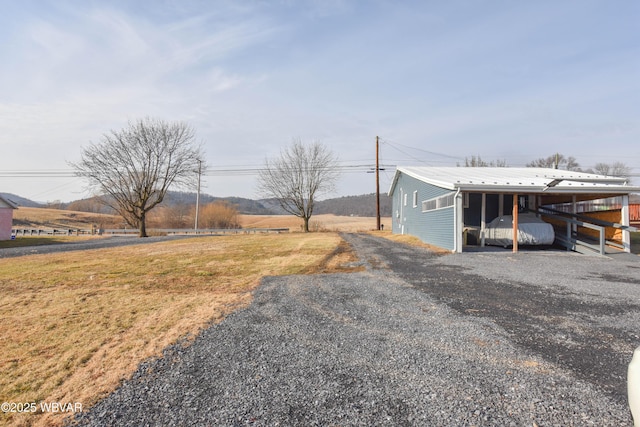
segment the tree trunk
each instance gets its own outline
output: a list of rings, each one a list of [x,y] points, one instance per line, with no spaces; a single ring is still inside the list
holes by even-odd
[[[309,232],[309,222],[310,218],[305,216],[304,218],[303,216],[304,224],[304,232]]]
[[[139,237],[149,237],[147,236],[146,227],[146,214],[142,213],[139,219]]]

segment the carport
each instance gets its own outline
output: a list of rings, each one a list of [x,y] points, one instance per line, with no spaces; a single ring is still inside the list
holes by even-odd
[[[426,242],[460,252],[467,245],[485,246],[488,226],[492,220],[503,216],[512,224],[510,242],[515,253],[519,246],[518,232],[520,219],[523,214],[533,215],[554,226],[555,242],[571,250],[605,253],[605,247],[630,252],[629,203],[629,193],[640,192],[640,187],[631,186],[626,178],[612,177],[565,170],[537,168],[466,168],[399,167],[396,172],[389,192],[394,204],[394,233],[416,235]],[[407,203],[410,195],[414,203]]]

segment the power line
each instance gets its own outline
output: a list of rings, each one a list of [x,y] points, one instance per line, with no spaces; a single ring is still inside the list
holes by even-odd
[[[15,178],[21,178],[44,177],[53,178],[57,177],[62,178],[73,178],[78,176],[71,170],[0,170],[0,177]]]
[[[422,152],[431,156],[435,156],[442,157],[459,161],[464,160],[464,159],[458,156],[452,156],[447,154],[435,152],[416,147],[413,147],[398,143],[387,140],[381,140],[382,143],[387,145],[393,148],[403,154],[408,156],[417,161],[428,163],[427,161],[418,158],[400,149],[399,147],[403,147],[403,148],[417,151]]]
[[[44,170],[0,170],[0,178],[76,178],[78,177],[73,170]],[[208,176],[249,176],[256,175],[265,170],[264,167],[253,166],[231,167],[219,166],[221,167],[210,167],[202,171],[202,174]],[[360,164],[351,164],[339,165],[334,169],[346,173],[357,173],[366,172],[375,167],[375,163],[362,163]],[[395,165],[380,165],[386,167],[395,167]]]
[[[31,169],[29,170],[0,170],[0,178],[79,178],[72,169]],[[262,166],[251,165],[239,166],[235,165],[230,167],[226,166],[210,167],[202,171],[202,175],[211,176],[256,176],[266,169]],[[343,173],[364,173],[369,172],[376,167],[375,163],[354,163],[352,164],[344,164],[336,166],[336,170]],[[430,154],[437,155],[453,159],[462,160],[458,157],[450,156],[400,144],[391,144],[387,141],[381,140],[385,144],[406,155],[416,161],[427,164],[438,161],[428,161],[415,157],[410,154],[405,152],[396,146],[399,146],[417,150]],[[381,163],[379,166],[382,170],[394,169],[398,163],[402,163],[403,159],[394,159],[384,156],[385,163]],[[629,177],[640,177],[640,172],[635,172],[635,170],[640,170],[640,167],[629,166],[629,169],[634,172],[628,174]],[[381,160],[385,154],[381,152]]]

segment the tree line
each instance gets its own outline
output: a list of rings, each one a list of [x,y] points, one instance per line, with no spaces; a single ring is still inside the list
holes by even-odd
[[[525,165],[528,167],[534,167],[560,169],[610,176],[623,177],[629,177],[631,170],[627,165],[621,162],[606,163],[602,162],[597,163],[591,168],[582,168],[575,157],[557,153],[546,157],[536,159]],[[464,167],[508,167],[506,160],[499,160],[485,161],[479,156],[474,155],[470,157],[465,157]]]

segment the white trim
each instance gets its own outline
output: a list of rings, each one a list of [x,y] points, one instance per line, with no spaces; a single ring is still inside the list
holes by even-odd
[[[460,189],[454,194],[454,249],[453,253],[462,253],[463,249],[463,238],[464,216],[463,201],[461,196]]]

